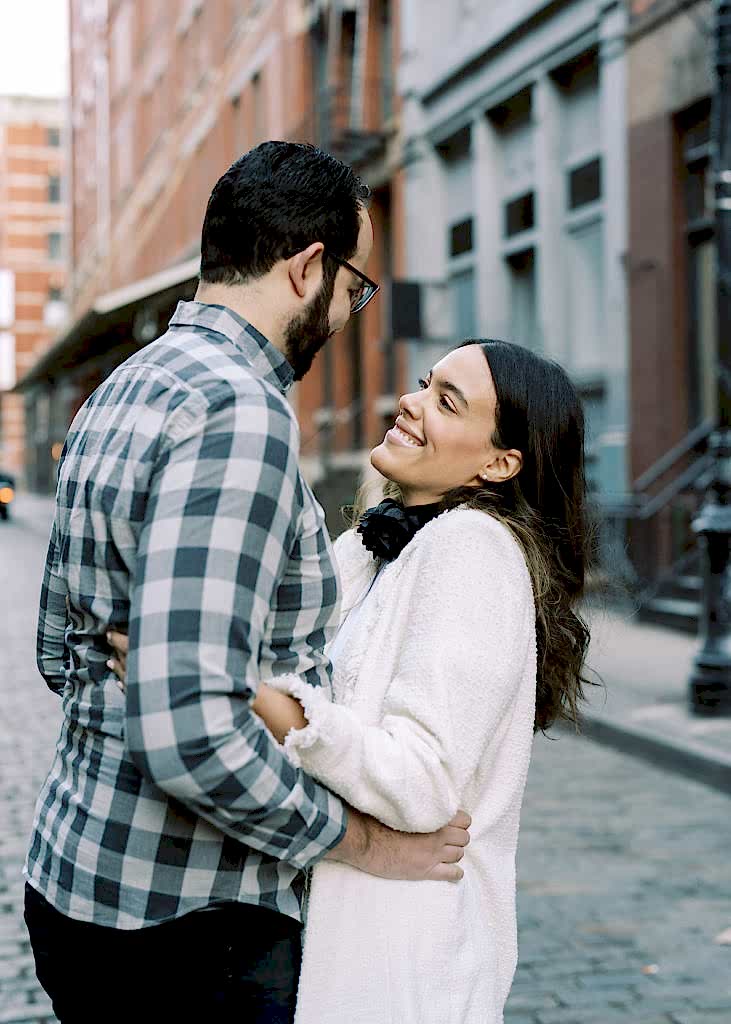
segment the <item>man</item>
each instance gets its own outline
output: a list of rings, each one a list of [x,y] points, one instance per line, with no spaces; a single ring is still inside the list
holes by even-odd
[[[246,154],[223,175],[210,196],[202,234],[201,282],[194,302],[179,304],[167,333],[117,368],[87,401],[71,426],[60,466],[56,510],[41,597],[37,662],[49,686],[63,697],[64,716],[56,756],[40,795],[26,869],[26,916],[39,976],[62,1022],[152,1020],[280,1022],[292,1017],[299,964],[303,870],[325,855],[384,877],[457,879],[466,831],[453,825],[429,837],[397,834],[354,811],[289,764],[251,708],[259,680],[294,670],[313,684],[329,685],[330,666],[322,651],[335,623],[337,583],[322,513],[298,468],[298,428],[283,394],[308,370],[316,353],[378,289],[363,273],[373,241],[364,188],[348,167],[310,146],[269,142]],[[129,627],[126,698],[108,667],[107,629]]]

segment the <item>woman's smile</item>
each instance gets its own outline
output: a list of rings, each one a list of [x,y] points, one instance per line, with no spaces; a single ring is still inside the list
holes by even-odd
[[[386,433],[385,440],[392,443],[413,448],[424,446],[424,442],[400,425],[398,422]]]

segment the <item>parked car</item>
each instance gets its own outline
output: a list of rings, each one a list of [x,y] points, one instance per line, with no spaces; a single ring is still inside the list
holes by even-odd
[[[0,469],[0,520],[7,520],[9,516],[9,510],[15,495],[15,483],[14,479],[11,475]]]

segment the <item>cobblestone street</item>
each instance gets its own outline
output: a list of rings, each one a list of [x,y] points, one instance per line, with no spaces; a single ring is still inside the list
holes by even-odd
[[[731,946],[713,941],[731,926],[731,888],[728,877],[731,801],[726,796],[575,736],[560,734],[556,743],[537,736],[523,812],[518,862],[518,890],[520,961],[506,1016],[506,1024],[689,1024],[731,1023]]]
[[[518,865],[521,960],[506,1016],[506,1024],[727,1024],[731,1019],[731,946],[714,941],[731,927],[731,890],[729,872],[731,801],[723,795],[567,733],[559,733],[555,743],[538,736],[525,804]],[[0,691],[0,1024],[38,1024],[55,1020],[36,981],[22,917],[22,864],[35,797],[52,756],[60,707],[35,670],[34,653],[36,607],[47,534],[45,516],[21,498],[15,520],[0,524],[0,641],[5,659]]]
[[[0,1024],[55,1021],[49,1001],[37,983],[27,933],[22,919],[23,883],[21,872],[36,797],[51,761],[60,719],[60,702],[46,687],[35,666],[35,621],[49,527],[44,516],[35,514],[21,520],[20,509],[15,519],[0,524],[0,648],[3,653],[4,670],[0,676],[0,871]]]

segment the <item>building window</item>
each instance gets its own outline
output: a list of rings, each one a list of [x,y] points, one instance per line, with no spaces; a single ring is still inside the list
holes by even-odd
[[[561,109],[560,150],[563,155],[566,185],[566,209],[575,210],[602,197],[601,138],[601,112],[599,94],[599,69],[596,51],[589,51],[553,73],[553,77],[559,92]]]
[[[266,121],[264,107],[264,92],[261,72],[258,72],[253,75],[251,82],[252,107],[253,119],[253,144],[257,145],[265,138],[266,132],[265,127]]]
[[[504,204],[504,233],[506,237],[511,237],[523,231],[532,229],[535,225],[534,193],[530,192]]]
[[[15,385],[16,381],[16,352],[15,337],[13,333],[0,331],[0,391],[12,389]]]
[[[444,163],[446,194],[446,203],[449,222],[456,223],[460,221],[471,212],[473,203],[472,188],[471,132],[469,126],[466,126],[436,147],[438,152]]]
[[[535,223],[533,194],[535,179],[535,135],[532,114],[532,92],[528,88],[491,110],[488,115],[496,133],[501,161],[501,191],[503,199],[504,221],[504,233],[507,237],[533,227]]]
[[[59,203],[61,200],[61,185],[60,176],[53,175],[48,178],[48,201],[51,203]]]
[[[570,286],[565,292],[564,299],[571,369],[584,377],[601,373],[606,363],[605,310],[606,306],[605,235],[602,200],[605,185],[602,179],[601,134],[601,115],[598,56],[595,50],[589,50],[553,73],[560,101],[560,148],[566,189],[563,228],[563,257]]]
[[[50,232],[48,236],[48,253],[49,259],[56,261],[61,259],[62,255],[62,237],[60,232]]]
[[[501,234],[501,273],[497,274],[505,301],[504,313],[496,327],[514,343],[531,350],[542,351],[543,343],[539,330],[538,294],[536,266],[540,255],[538,224],[540,216],[537,194],[537,123],[535,118],[533,86],[527,86],[488,111],[487,118],[494,160],[496,230]]]
[[[456,339],[463,340],[474,337],[477,332],[476,327],[475,304],[474,269],[471,267],[450,275],[449,286],[451,298]]]
[[[111,37],[110,81],[112,97],[126,87],[132,75],[133,63],[133,41],[134,29],[133,20],[135,9],[132,4],[118,5],[112,21],[110,33]]]
[[[604,287],[604,234],[602,217],[568,228],[566,235],[568,266],[568,279],[571,285],[566,294],[568,306],[568,323],[572,357],[572,369],[576,371],[597,372],[605,362],[604,339],[605,314]]]
[[[0,328],[11,326],[14,322],[15,318],[15,275],[13,271],[8,269],[0,269]]]
[[[685,170],[684,191],[685,218],[688,224],[700,224],[710,218],[710,205],[709,201],[710,183],[709,179],[710,161],[708,151],[700,156],[689,154],[687,150],[684,155]]]
[[[231,103],[231,108],[233,124],[233,135],[236,157],[248,151],[248,137],[246,111],[242,95],[240,94],[232,98]]]
[[[473,218],[470,217],[454,225],[450,229],[450,256],[455,257],[473,250]]]
[[[510,254],[506,261],[509,273],[510,289],[510,333],[512,342],[537,351],[541,347],[537,324],[536,287],[536,264],[534,248]]]
[[[585,439],[584,452],[587,489],[590,494],[599,494],[602,490],[599,441],[606,428],[606,402],[603,385],[589,384],[577,387],[584,413],[585,425]]]
[[[379,11],[380,19],[380,64],[382,76],[381,83],[381,117],[384,122],[389,120],[393,114],[393,36],[391,10],[391,0],[380,0]]]
[[[685,237],[687,324],[687,355],[689,416],[691,425],[715,418],[717,405],[716,383],[717,311],[716,305],[717,275],[714,229],[713,190],[711,175],[710,100],[703,100],[675,119],[680,154],[681,180],[684,211],[683,233]]]
[[[66,307],[63,300],[62,289],[58,287],[51,286],[48,290],[48,296],[44,308],[44,324],[49,327],[54,328],[59,326],[64,322],[66,314]]]
[[[469,126],[465,126],[438,145],[437,150],[443,161],[445,190],[444,207],[446,225],[447,273],[448,292],[451,308],[453,337],[460,340],[476,335],[476,322],[474,269],[472,265],[473,237],[473,215],[474,203],[473,186],[474,174],[471,147],[471,131]]]
[[[47,145],[54,147],[59,147],[61,143],[61,135],[60,128],[53,126],[49,126],[47,129]]]
[[[115,202],[119,203],[123,202],[133,182],[135,159],[135,145],[140,139],[135,134],[134,108],[128,108],[120,116],[112,138],[113,149],[111,169]]]
[[[582,206],[600,199],[602,193],[601,170],[601,162],[599,158],[595,158],[574,169],[567,172],[568,195],[568,203],[569,209],[576,209]]]

